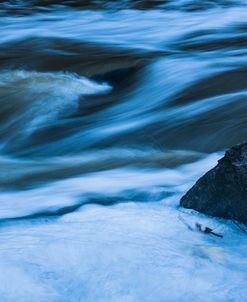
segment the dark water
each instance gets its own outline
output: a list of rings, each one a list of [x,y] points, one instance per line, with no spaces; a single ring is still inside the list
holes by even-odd
[[[28,228],[37,223],[49,229],[52,219],[67,219],[92,203],[94,211],[101,211],[98,205],[106,206],[101,214],[96,213],[97,221],[85,227],[90,231],[98,226],[98,216],[106,215],[105,222],[114,224],[114,213],[108,217],[118,203],[136,203],[148,221],[151,210],[146,204],[171,207],[176,215],[179,198],[200,175],[216,164],[223,151],[230,146],[245,141],[247,136],[247,14],[246,1],[194,1],[189,0],[177,1],[19,1],[0,1],[0,168],[0,223],[4,226],[10,224],[18,234],[26,223]],[[28,294],[21,291],[14,295],[8,284],[1,288],[4,301],[28,301],[27,296],[33,301],[139,301],[152,301],[134,292],[135,287],[127,294],[121,295],[117,284],[112,285],[112,292],[102,296],[103,287],[98,290],[99,296],[91,296],[91,289],[85,289],[84,299],[74,280],[54,281],[60,273],[53,267],[51,272],[56,294],[43,288],[39,298],[34,295],[35,287],[28,278],[23,286],[28,288]],[[235,290],[234,283],[230,278],[226,292],[201,301],[228,301]],[[58,287],[60,281],[75,293],[70,300],[65,300],[66,294]],[[174,295],[174,289],[169,293],[170,301],[186,301],[184,288],[179,296]],[[132,210],[123,208],[123,216],[117,216],[123,227]],[[27,242],[20,236],[11,234],[8,238],[11,242]],[[85,276],[95,262],[90,259],[88,268],[77,276]],[[46,260],[39,259],[42,267],[42,282],[48,278],[44,276],[46,269],[42,266]],[[59,240],[59,222],[54,231],[54,240]],[[27,231],[26,235],[39,240],[41,231],[32,235]],[[15,277],[18,282],[24,277],[14,272],[8,278]],[[163,301],[164,293],[159,293],[154,301]],[[20,258],[17,262],[29,267],[25,259]],[[239,301],[246,292],[237,290]],[[190,289],[189,300],[197,293]],[[107,288],[109,278],[101,278]],[[227,272],[219,270],[219,279]],[[207,287],[198,286],[198,292],[203,291]],[[245,279],[245,275],[240,275],[239,284]],[[63,234],[76,234],[66,229]],[[71,250],[72,255],[77,248],[72,245]],[[167,283],[168,293],[173,284]],[[146,274],[154,273],[150,267]],[[165,212],[163,217],[172,217]],[[138,210],[134,216],[139,219]],[[34,276],[40,279],[40,272]],[[102,271],[102,263],[97,266]],[[99,250],[97,245],[92,250]]]

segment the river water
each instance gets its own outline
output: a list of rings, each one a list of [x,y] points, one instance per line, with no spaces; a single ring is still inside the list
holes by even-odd
[[[0,302],[39,302],[96,302],[101,301],[127,302],[246,301],[247,261],[245,256],[247,245],[246,235],[230,221],[208,217],[193,211],[179,208],[179,200],[201,175],[216,165],[226,148],[246,140],[247,104],[247,1],[188,1],[41,1],[1,1],[0,8],[0,197]],[[219,231],[225,238],[213,238],[192,230],[197,221]]]

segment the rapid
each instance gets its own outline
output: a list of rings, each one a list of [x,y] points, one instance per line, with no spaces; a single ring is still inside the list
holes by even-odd
[[[230,221],[205,216],[194,211],[179,208],[179,200],[201,175],[216,165],[226,148],[247,140],[247,1],[217,0],[197,2],[193,0],[155,1],[0,1],[0,273],[0,301],[7,302],[99,302],[175,302],[199,301],[203,302],[246,301],[247,261],[245,255],[247,244],[246,235]],[[197,220],[225,235],[221,240],[191,230]]]

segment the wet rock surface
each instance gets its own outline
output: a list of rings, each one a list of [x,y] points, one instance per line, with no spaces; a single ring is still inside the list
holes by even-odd
[[[199,179],[196,183],[182,198],[180,202],[180,205],[186,208],[190,208],[209,215],[226,218],[227,219],[234,219],[247,225],[247,147],[247,143],[242,143],[244,144],[237,145],[228,150],[223,158],[219,160],[217,166],[212,169]]]

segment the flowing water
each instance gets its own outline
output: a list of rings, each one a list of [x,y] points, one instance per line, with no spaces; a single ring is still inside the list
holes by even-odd
[[[122,1],[17,1],[0,1],[0,220],[0,301],[37,302],[95,302],[102,301],[127,302],[246,301],[247,261],[245,256],[247,245],[246,235],[230,221],[207,217],[195,212],[179,208],[179,199],[199,177],[215,165],[227,147],[246,140],[247,106],[247,2],[226,0]],[[223,239],[213,238],[191,230],[197,220],[224,235]]]

